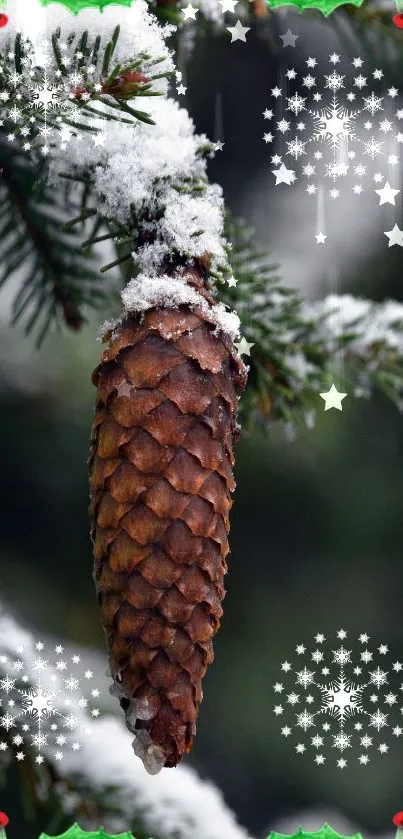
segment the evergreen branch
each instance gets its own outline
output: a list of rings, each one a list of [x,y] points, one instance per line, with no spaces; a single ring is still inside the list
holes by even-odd
[[[105,75],[108,73],[111,59],[116,46],[116,45],[120,30],[120,26],[117,26],[113,34],[112,40],[108,42],[105,50],[104,57],[102,65],[102,74]]]
[[[241,322],[241,333],[253,346],[245,360],[250,367],[247,387],[239,405],[239,421],[247,433],[258,430],[266,433],[268,424],[279,418],[292,427],[304,420],[310,425],[317,408],[323,409],[319,394],[332,386],[334,361],[344,359],[346,371],[345,389],[357,397],[369,397],[372,389],[381,389],[399,408],[403,408],[403,305],[392,301],[386,304],[356,299],[348,295],[329,298],[316,304],[304,303],[295,291],[282,288],[274,266],[267,263],[267,258],[258,253],[253,244],[253,231],[248,230],[241,221],[226,214],[226,234],[233,246],[229,251],[229,258],[237,284],[231,287],[221,283],[217,288],[217,299],[236,310]],[[340,317],[344,325],[343,332],[339,328]]]
[[[25,130],[29,131],[31,149],[37,148],[40,131],[39,122],[46,123],[46,128],[59,129],[64,126],[78,127],[77,115],[81,112],[83,116],[95,115],[99,120],[113,120],[131,123],[138,121],[155,124],[148,113],[132,106],[136,97],[161,96],[160,91],[154,89],[155,80],[172,77],[174,71],[156,72],[163,57],[151,57],[145,52],[125,63],[113,62],[113,57],[121,30],[118,25],[101,55],[101,37],[97,36],[90,42],[88,31],[83,33],[75,46],[76,37],[73,32],[66,40],[70,53],[62,54],[60,42],[61,32],[59,27],[51,36],[52,51],[54,64],[45,70],[34,65],[34,55],[30,41],[23,42],[20,35],[16,36],[14,46],[8,40],[1,55],[0,92],[8,95],[0,98],[0,118],[6,131],[20,141]],[[34,102],[32,90],[53,87],[57,92],[51,105],[38,94],[38,107],[33,111]],[[10,116],[12,112],[19,114],[20,123],[12,122]],[[99,129],[83,124],[79,127],[96,133]],[[60,123],[53,122],[51,115],[56,112]],[[104,109],[100,110],[93,106],[98,100]],[[36,122],[32,125],[32,113],[36,113]]]
[[[67,76],[68,72],[62,58],[61,51],[59,47],[58,41],[61,33],[59,28],[56,32],[52,34],[51,42],[57,66],[63,76]]]
[[[73,227],[80,223],[85,222],[89,218],[97,215],[97,210],[94,208],[87,208],[83,209],[79,216],[72,219],[62,225],[62,229],[67,232],[71,231]]]
[[[2,204],[0,231],[2,248],[0,278],[0,287],[17,272],[21,273],[21,281],[13,303],[12,323],[24,320],[26,332],[37,329],[38,344],[42,341],[52,321],[63,322],[74,331],[79,330],[85,321],[83,311],[86,306],[98,306],[106,296],[101,287],[99,274],[93,269],[89,255],[81,252],[77,233],[68,237],[61,231],[60,208],[53,192],[43,185],[43,167],[34,167],[26,154],[7,143],[0,136],[0,154],[2,165],[0,180],[0,193]]]
[[[324,309],[312,313],[296,292],[282,287],[274,265],[253,246],[253,232],[227,214],[225,227],[226,247],[230,265],[218,263],[213,271],[205,258],[196,258],[215,287],[216,300],[237,313],[241,323],[241,333],[252,346],[250,354],[245,360],[249,365],[248,385],[239,406],[241,424],[247,433],[258,430],[266,432],[268,423],[278,418],[292,427],[304,418],[309,424],[319,405],[319,394],[332,384],[332,365],[341,354],[346,362],[349,387],[358,396],[363,389],[362,383],[368,379],[373,387],[381,388],[397,404],[403,396],[403,313],[401,348],[400,354],[392,351],[387,342],[370,343],[362,350],[357,350],[357,338],[367,332],[362,321],[351,322],[344,335],[336,335],[329,325],[328,300],[323,303]],[[137,218],[135,214],[123,224],[116,219],[100,214],[100,220],[110,228],[109,236],[117,246],[117,258],[100,270],[104,272],[119,265],[123,266],[131,261],[140,265],[142,248],[147,245],[158,245],[159,228],[156,222],[164,217],[164,207],[154,206],[153,217]],[[190,258],[172,248],[168,260],[170,268],[188,264]],[[186,179],[190,195],[200,181]],[[200,228],[188,234],[193,241],[205,232]],[[373,313],[379,313],[381,306],[367,302]],[[87,180],[83,188],[91,193],[91,186]],[[125,244],[131,248],[127,251],[118,249]],[[236,284],[224,282],[235,277]],[[172,184],[173,190],[181,184]]]
[[[253,346],[246,362],[250,365],[247,389],[240,402],[240,421],[247,434],[259,428],[267,431],[267,424],[277,418],[290,425],[296,425],[304,416],[309,424],[318,406],[320,392],[328,389],[332,382],[332,365],[336,356],[343,355],[348,372],[350,386],[357,395],[368,376],[372,386],[380,388],[397,403],[403,394],[403,339],[400,354],[392,353],[386,342],[378,347],[372,343],[362,352],[357,350],[357,336],[362,335],[364,327],[360,322],[349,323],[349,330],[335,340],[334,330],[329,329],[327,309],[312,315],[296,292],[282,287],[274,265],[269,264],[266,257],[253,246],[253,233],[227,214],[225,233],[229,265],[218,262],[213,271],[203,257],[198,259],[215,287],[217,300],[238,313],[241,323],[241,333]],[[114,267],[141,261],[141,250],[146,245],[158,244],[159,228],[156,222],[164,218],[164,206],[155,205],[152,217],[137,218],[135,212],[123,223],[91,207],[89,211],[98,220],[97,229],[101,223],[109,227],[108,239],[115,240],[118,257],[100,270],[104,273]],[[91,173],[86,178],[77,170],[77,182],[81,184],[86,199],[92,195]],[[170,266],[187,264],[190,258],[172,248],[169,258]],[[200,179],[183,178],[190,195],[200,184]],[[68,224],[79,225],[86,216],[85,209]],[[205,232],[200,227],[188,235],[193,241]],[[83,242],[83,248],[93,244],[90,236]],[[232,274],[237,284],[226,285]],[[165,184],[166,178],[156,178],[155,183]],[[377,311],[377,304],[366,303]],[[182,184],[172,184],[173,191]],[[124,245],[129,246],[129,251],[119,248]],[[321,323],[327,324],[321,333]],[[104,205],[101,199],[96,208]]]

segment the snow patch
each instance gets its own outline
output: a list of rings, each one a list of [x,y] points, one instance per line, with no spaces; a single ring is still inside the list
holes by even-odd
[[[317,333],[328,345],[331,351],[334,339],[348,333],[358,333],[348,345],[348,350],[358,355],[367,353],[373,344],[383,344],[403,354],[403,304],[392,300],[376,303],[347,294],[342,296],[330,295],[323,300],[312,303],[304,303],[301,311],[304,318],[316,324]]]
[[[171,24],[160,25],[154,16],[148,14],[146,0],[135,0],[130,8],[111,6],[105,8],[101,14],[98,9],[83,9],[75,15],[56,1],[45,8],[36,0],[7,0],[7,10],[9,21],[7,27],[0,31],[0,51],[5,39],[14,38],[18,31],[29,37],[34,46],[41,47],[45,38],[49,40],[53,31],[59,26],[64,37],[74,31],[78,37],[85,31],[101,35],[104,47],[119,22],[121,29],[114,56],[119,61],[125,61],[130,56],[145,52],[153,59],[165,56],[164,62],[159,65],[159,73],[173,68],[171,54],[167,49],[165,40],[177,27]],[[167,81],[162,80],[166,90]]]
[[[166,274],[155,276],[140,274],[132,279],[123,291],[121,297],[127,313],[142,312],[154,307],[176,308],[181,305],[188,304],[191,308],[195,306],[200,307],[208,319],[231,337],[232,342],[240,333],[240,321],[238,315],[234,312],[227,312],[223,303],[219,303],[211,306],[199,292],[191,286],[187,284],[185,279],[175,278]]]

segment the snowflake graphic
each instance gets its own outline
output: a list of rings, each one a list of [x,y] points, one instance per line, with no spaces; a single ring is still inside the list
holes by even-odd
[[[305,104],[306,98],[301,98],[297,92],[292,97],[288,97],[287,102],[289,103],[286,109],[292,111],[296,116],[303,110],[305,110]]]
[[[326,87],[334,92],[342,89],[344,85],[344,77],[337,73],[334,69],[331,75],[325,75]]]
[[[383,101],[382,97],[376,96],[373,91],[370,96],[363,98],[363,109],[369,111],[373,117],[378,110],[383,110],[382,105],[382,101]]]
[[[80,750],[81,746],[78,736],[82,729],[86,737],[92,732],[84,720],[82,711],[88,709],[93,720],[100,716],[99,708],[92,707],[93,701],[99,697],[99,691],[96,687],[91,690],[91,700],[86,699],[81,689],[82,678],[69,671],[80,665],[81,659],[79,655],[65,656],[63,646],[59,645],[54,648],[53,652],[54,663],[49,663],[49,658],[45,658],[44,645],[41,641],[34,646],[40,654],[30,665],[24,664],[22,657],[24,650],[21,646],[16,651],[17,657],[13,659],[5,655],[0,656],[0,670],[5,674],[0,680],[0,752],[4,752],[11,748],[17,760],[21,761],[26,757],[24,747],[30,746],[36,754],[35,761],[39,766],[45,761],[44,751],[52,755],[56,760],[61,761],[64,755],[64,749]],[[93,677],[93,671],[85,670],[84,678],[88,683]],[[2,730],[7,733],[9,739],[1,739]]]
[[[270,121],[270,130],[263,135],[264,142],[273,144],[272,164],[289,169],[290,157],[297,161],[294,178],[288,180],[276,178],[276,186],[285,183],[290,186],[301,178],[310,179],[305,190],[311,195],[316,195],[319,188],[326,190],[326,183],[330,179],[341,184],[357,196],[374,189],[374,184],[391,178],[391,166],[397,174],[400,161],[399,144],[403,143],[403,133],[398,124],[403,118],[403,110],[400,93],[395,87],[385,88],[382,69],[364,72],[365,61],[357,56],[341,73],[336,66],[342,59],[334,53],[327,58],[332,68],[320,65],[328,63],[311,57],[306,60],[308,72],[289,69],[285,72],[284,89],[277,86],[271,90],[272,101],[263,113],[264,119]],[[337,199],[342,192],[329,188],[330,197]],[[276,176],[277,170],[271,168],[272,173]],[[361,180],[357,185],[357,175]]]
[[[60,110],[63,104],[63,93],[65,94],[64,101],[66,100],[66,93],[62,84],[55,84],[47,78],[46,73],[34,84],[29,88],[30,98],[28,107],[40,109],[44,112],[51,110]]]
[[[46,39],[39,48],[34,48],[27,38],[22,44],[21,73],[14,70],[15,58],[13,51],[0,56],[0,106],[2,118],[1,123],[6,129],[8,142],[18,142],[25,152],[37,149],[46,157],[50,152],[52,143],[60,142],[60,147],[63,151],[72,138],[76,143],[81,141],[80,132],[70,130],[67,125],[74,125],[78,118],[83,127],[89,129],[86,135],[93,133],[95,144],[99,126],[92,111],[86,111],[85,106],[93,93],[99,93],[102,88],[99,72],[93,63],[80,72],[76,64],[84,54],[68,48],[67,43],[58,43],[64,72],[55,66],[52,47]]]
[[[382,644],[375,650],[369,648],[369,636],[364,633],[359,636],[360,647],[356,653],[347,646],[345,629],[337,633],[338,640],[344,642],[336,648],[327,649],[325,636],[319,632],[315,637],[316,648],[310,652],[304,644],[297,645],[295,651],[303,666],[286,661],[281,666],[283,681],[274,683],[274,694],[284,694],[283,702],[274,706],[274,714],[283,721],[288,710],[292,717],[292,724],[282,725],[281,732],[284,737],[297,739],[295,749],[297,754],[304,754],[310,746],[315,750],[314,762],[321,766],[334,752],[351,756],[358,752],[358,765],[366,766],[370,761],[369,750],[376,749],[382,756],[389,751],[390,741],[395,742],[403,733],[401,722],[403,707],[393,709],[399,702],[399,692],[403,690],[403,684],[396,684],[403,666],[399,660],[389,666],[375,666],[375,655],[386,657],[389,651],[387,645]],[[343,770],[348,764],[348,758],[340,755],[335,762],[338,767]],[[291,690],[287,690],[284,679],[292,680]],[[301,732],[307,737],[301,742]]]
[[[312,112],[312,117],[314,122],[313,137],[314,140],[322,140],[326,143],[330,144],[334,151],[337,151],[342,141],[347,141],[354,138],[353,121],[357,117],[357,112],[351,113],[342,105],[338,103],[336,96],[334,94],[331,105],[326,106],[319,112]]]

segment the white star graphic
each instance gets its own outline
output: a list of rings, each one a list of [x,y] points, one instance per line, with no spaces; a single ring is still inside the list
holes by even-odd
[[[233,27],[227,27],[227,29],[231,34],[231,43],[236,42],[234,41],[240,40],[246,43],[246,32],[250,30],[250,27],[243,27],[239,19]]]
[[[282,162],[278,170],[271,170],[276,177],[276,186],[283,183],[290,185],[294,182],[295,178],[295,174],[294,170],[288,169]]]
[[[334,384],[332,386],[328,392],[324,392],[319,395],[325,402],[325,406],[324,410],[326,411],[332,408],[335,408],[341,411],[342,409],[341,401],[348,395],[345,393],[338,392]]]
[[[380,198],[379,206],[384,205],[382,204],[389,203],[395,205],[395,197],[399,194],[400,190],[399,189],[395,190],[390,185],[387,181],[382,188],[378,190],[374,190]]]
[[[196,14],[199,10],[195,7],[190,4],[192,3],[188,3],[187,7],[181,9],[183,17],[184,20],[191,19],[195,20],[196,18]]]
[[[394,226],[391,231],[383,232],[388,237],[389,241],[389,247],[394,245],[398,245],[403,247],[403,232],[398,226],[396,222]]]
[[[246,354],[246,355],[250,355],[250,348],[255,345],[253,344],[255,343],[248,343],[244,337],[242,337],[240,342],[234,344],[238,351],[239,355]]]

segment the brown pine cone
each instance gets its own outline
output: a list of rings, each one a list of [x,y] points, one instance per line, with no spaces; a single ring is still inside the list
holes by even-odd
[[[235,483],[231,468],[234,464],[233,446],[241,434],[236,418],[238,396],[246,386],[247,372],[229,337],[217,329],[203,309],[182,304],[177,309],[160,307],[129,315],[114,332],[104,337],[110,343],[92,377],[98,389],[89,466],[90,470],[92,537],[94,545],[94,577],[109,649],[113,694],[119,696],[129,730],[136,735],[132,746],[152,775],[163,766],[173,767],[191,750],[202,693],[202,679],[213,658],[212,639],[219,627],[225,590],[222,582],[227,569],[229,515]],[[185,277],[211,305],[215,302],[195,269],[189,269]]]

